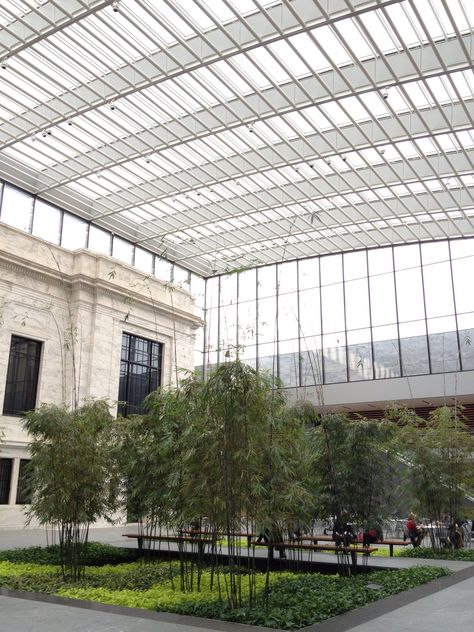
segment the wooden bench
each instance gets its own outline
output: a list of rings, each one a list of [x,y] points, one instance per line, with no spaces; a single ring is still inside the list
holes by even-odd
[[[351,556],[352,564],[356,566],[356,557],[358,553],[368,556],[379,549],[375,547],[365,547],[359,546],[356,544],[347,546],[331,544],[305,544],[292,541],[285,541],[283,542],[270,542],[257,544],[253,541],[252,546],[263,546],[268,548],[269,552],[269,558],[273,559],[275,549],[283,551],[286,549],[308,551],[308,552],[317,551],[326,551],[333,552],[336,554],[348,554]]]
[[[390,556],[391,557],[393,557],[394,551],[394,546],[406,546],[411,544],[411,541],[409,539],[405,540],[401,539],[386,539],[382,541],[377,544],[385,544],[389,546]]]
[[[233,532],[229,533],[223,532],[219,532],[214,534],[218,537],[226,537],[229,535],[234,537],[243,538],[247,538],[247,546],[251,547],[252,539],[258,537],[258,534],[254,533],[242,532]],[[197,530],[192,529],[186,530],[180,530],[180,533],[192,535],[206,535],[210,536],[213,535],[211,531]]]
[[[123,534],[123,537],[137,540],[138,548],[141,554],[143,551],[143,544],[144,540],[170,542],[179,544],[186,543],[193,543],[198,545],[198,549],[200,553],[204,553],[205,544],[211,544],[215,543],[215,539],[208,537],[207,538],[188,536],[176,535],[156,535],[140,534],[134,533],[136,534]]]

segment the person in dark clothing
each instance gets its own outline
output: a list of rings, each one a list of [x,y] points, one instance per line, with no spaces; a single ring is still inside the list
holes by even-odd
[[[353,531],[352,523],[343,522],[336,518],[334,522],[332,537],[333,541],[335,542],[336,546],[347,546],[352,543],[356,540],[356,536]]]

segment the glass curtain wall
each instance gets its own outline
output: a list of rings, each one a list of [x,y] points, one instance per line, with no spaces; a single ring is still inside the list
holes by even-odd
[[[474,294],[470,288],[470,281],[474,272],[474,238],[467,238],[389,247],[331,255],[261,267],[211,278],[206,285],[204,364],[208,369],[238,356],[252,367],[269,371],[287,387],[389,378],[474,369]]]

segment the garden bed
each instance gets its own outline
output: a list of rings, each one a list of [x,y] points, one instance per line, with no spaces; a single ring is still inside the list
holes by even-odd
[[[269,576],[269,591],[265,591],[266,577],[262,572],[252,576],[256,586],[256,598],[253,604],[230,610],[226,600],[227,571],[222,567],[216,573],[206,569],[201,573],[199,593],[197,589],[198,574],[195,567],[186,575],[187,591],[182,590],[179,562],[121,562],[120,557],[131,553],[115,553],[114,548],[93,545],[90,553],[95,565],[86,567],[84,578],[80,582],[68,583],[63,580],[59,566],[48,562],[56,561],[56,549],[26,549],[0,553],[0,587],[25,591],[38,592],[110,604],[183,614],[291,630],[298,629],[449,574],[446,569],[429,567],[374,572],[350,577],[316,574],[298,574],[287,572],[272,572]],[[241,581],[243,600],[245,604],[250,578],[243,570]],[[121,563],[97,565],[99,561],[103,563],[110,561]]]

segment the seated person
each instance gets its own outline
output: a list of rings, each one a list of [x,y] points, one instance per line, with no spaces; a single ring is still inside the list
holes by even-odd
[[[420,546],[422,539],[423,541],[424,534],[423,530],[417,525],[415,515],[412,513],[410,513],[407,520],[405,525],[407,530],[408,535],[414,547]]]
[[[378,527],[372,527],[365,532],[364,531],[363,538],[363,544],[366,545],[377,543],[383,541],[383,537],[382,530]]]
[[[332,537],[333,541],[335,542],[336,546],[347,546],[352,543],[357,539],[357,536],[354,534],[352,524],[336,519],[334,522]]]

